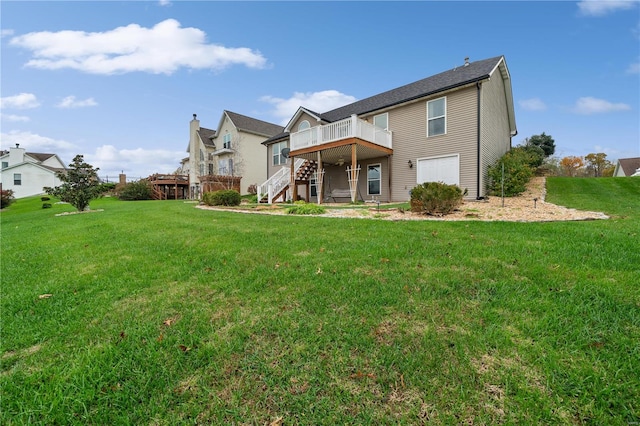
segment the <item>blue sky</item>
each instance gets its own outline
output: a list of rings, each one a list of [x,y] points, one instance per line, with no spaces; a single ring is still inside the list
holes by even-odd
[[[471,61],[504,55],[512,78],[518,132],[513,145],[543,131],[555,139],[557,157],[604,152],[612,159],[640,156],[640,2],[631,1],[372,2],[243,2],[167,1],[44,2],[0,1],[1,23],[1,145],[4,150],[18,143],[29,151],[57,153],[67,165],[77,153],[100,169],[99,175],[114,177],[122,171],[134,178],[175,171],[186,152],[191,115],[197,113],[203,127],[215,128],[224,109],[275,123],[285,123],[301,104],[320,113],[461,65],[468,56]]]

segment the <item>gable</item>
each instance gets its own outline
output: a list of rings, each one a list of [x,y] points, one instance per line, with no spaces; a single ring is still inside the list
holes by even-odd
[[[225,110],[218,127],[219,132],[226,116],[236,128],[239,131],[250,133],[268,138],[280,133],[283,129],[283,127],[278,125],[229,111]]]
[[[629,158],[619,159],[618,162],[619,167],[621,168],[625,176],[632,176],[636,171],[636,170],[640,169],[640,157],[633,158]]]

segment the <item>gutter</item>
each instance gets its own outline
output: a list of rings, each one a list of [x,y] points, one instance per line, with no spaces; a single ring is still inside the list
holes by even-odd
[[[476,199],[479,200],[483,198],[480,195],[481,171],[481,108],[481,82],[476,82],[477,90],[477,188]]]

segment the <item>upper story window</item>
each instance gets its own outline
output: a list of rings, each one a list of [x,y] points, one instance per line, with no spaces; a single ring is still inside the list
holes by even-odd
[[[205,157],[204,152],[201,148],[200,153],[200,161],[205,161]]]
[[[446,132],[446,98],[444,97],[427,102],[427,137],[445,134]]]
[[[2,161],[2,169],[7,168],[8,166],[8,162],[4,161]]]
[[[286,141],[284,142],[280,142],[273,145],[273,164],[274,166],[287,164],[286,163],[286,159],[287,160],[282,154],[282,150],[287,147],[287,143]]]
[[[308,120],[303,120],[305,121],[300,122],[298,126],[298,131],[301,131],[310,128],[310,124]]]
[[[14,173],[14,185],[21,185],[22,181],[21,178],[21,174],[19,173]]]
[[[223,138],[223,148],[226,149],[231,149],[231,135],[230,133],[226,133]]]
[[[385,130],[388,130],[388,113],[383,113],[385,114],[380,114],[373,117],[373,124],[377,127],[381,128]]]

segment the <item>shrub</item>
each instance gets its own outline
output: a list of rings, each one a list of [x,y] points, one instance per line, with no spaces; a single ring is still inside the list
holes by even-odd
[[[83,211],[89,209],[89,204],[91,200],[96,198],[100,195],[98,178],[97,173],[98,169],[89,164],[84,162],[83,155],[76,155],[67,170],[55,172],[62,185],[55,187],[47,187],[43,188],[46,193],[53,196],[58,197],[61,201],[70,203],[79,211]]]
[[[315,215],[324,214],[327,210],[321,205],[307,203],[303,201],[296,201],[293,206],[287,208],[286,211],[287,214],[305,215]]]
[[[14,190],[2,190],[0,193],[0,208],[3,209],[10,206],[11,204],[15,202],[14,194]]]
[[[50,197],[44,196],[42,198],[41,196],[41,201],[50,201]]]
[[[148,200],[152,199],[152,188],[150,183],[146,179],[142,179],[137,181],[128,183],[119,191],[118,196],[120,200],[130,201],[137,200]]]
[[[43,203],[42,206],[43,209],[52,208],[52,204],[50,203]]]
[[[462,204],[463,197],[465,193],[456,185],[450,185],[439,182],[425,182],[415,187],[410,191],[411,197],[410,203],[412,212],[423,214],[442,216],[450,213]]]
[[[236,206],[240,205],[241,201],[241,197],[239,192],[234,190],[219,190],[221,191],[209,192],[203,194],[202,200],[206,205],[213,206]]]
[[[250,194],[257,194],[257,186],[256,184],[252,184],[248,186],[247,192]]]
[[[116,183],[110,182],[104,182],[99,185],[99,191],[103,194],[107,193],[114,192],[114,191],[116,187]]]
[[[534,169],[535,159],[529,151],[521,147],[517,147],[505,154],[493,165],[488,167],[489,187],[490,192],[494,195],[502,195],[502,166],[504,163],[504,195],[508,197],[518,195],[525,191],[528,183],[533,175]]]

